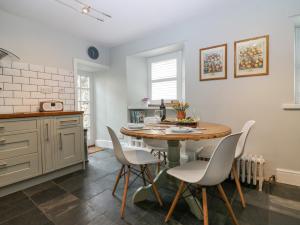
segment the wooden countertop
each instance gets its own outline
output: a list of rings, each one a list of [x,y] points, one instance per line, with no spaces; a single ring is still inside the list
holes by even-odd
[[[55,112],[28,112],[18,113],[4,114],[0,114],[0,119],[7,119],[20,118],[37,117],[57,116],[72,115],[79,115],[85,113],[82,111],[59,111]]]

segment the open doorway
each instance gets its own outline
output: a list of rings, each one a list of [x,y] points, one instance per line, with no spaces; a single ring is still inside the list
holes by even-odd
[[[92,153],[96,152],[100,150],[95,144],[96,134],[96,109],[95,104],[96,106],[95,89],[96,89],[94,80],[96,79],[96,76],[100,76],[103,72],[108,70],[107,66],[95,63],[80,59],[74,59],[74,67],[75,83],[76,87],[75,88],[76,92],[75,101],[75,108],[80,111],[84,111],[83,119],[83,123],[84,129],[87,129],[87,145],[89,146],[88,153]]]

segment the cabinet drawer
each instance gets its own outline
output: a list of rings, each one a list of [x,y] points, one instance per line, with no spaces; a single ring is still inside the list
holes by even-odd
[[[31,154],[27,155],[16,157],[11,158],[3,160],[0,160],[0,187],[14,183],[23,180],[39,175],[38,156],[38,154]]]
[[[33,132],[22,133],[16,134],[11,134],[1,135],[0,133],[0,159],[3,159],[32,153],[36,153],[38,150],[38,135],[37,131],[33,131]]]
[[[59,118],[55,119],[57,120],[57,126],[60,127],[76,126],[80,125],[80,117],[78,116],[76,117],[67,117]]]
[[[28,130],[37,129],[37,121],[35,120],[25,120],[21,121],[13,121],[1,122],[0,120],[0,134],[2,133],[9,132],[25,130]]]

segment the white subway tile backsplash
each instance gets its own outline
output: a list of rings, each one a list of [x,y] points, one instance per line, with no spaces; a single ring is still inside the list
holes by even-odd
[[[31,71],[21,70],[21,74],[22,76],[27,77],[37,78],[37,72],[33,71]]]
[[[30,92],[20,91],[14,91],[14,98],[30,98]]]
[[[59,68],[58,70],[58,74],[68,76],[70,76],[70,71],[63,69]]]
[[[22,105],[22,98],[4,98],[4,105]]]
[[[37,85],[34,85],[22,84],[22,91],[37,91]]]
[[[70,87],[71,86],[70,82],[59,81],[59,86],[62,87]]]
[[[65,76],[53,74],[52,76],[52,80],[64,81],[65,80]]]
[[[4,83],[4,88],[3,89],[8,91],[17,90],[17,91],[21,90],[21,84],[16,84],[8,83]]]
[[[73,82],[73,77],[69,76],[65,76],[64,79],[65,77],[65,81],[69,82]]]
[[[57,74],[58,73],[58,69],[55,67],[51,67],[45,66],[45,71],[46,73],[50,73]]]
[[[32,64],[30,64],[29,67],[31,71],[44,72],[44,66],[40,65]]]
[[[0,110],[1,114],[6,114],[13,113],[13,106],[8,106],[0,105]]]
[[[0,60],[0,67],[9,68],[11,68],[11,64],[10,61]]]
[[[7,83],[12,83],[12,76],[10,76],[0,75],[0,82]]]
[[[49,79],[49,81],[52,77],[50,73],[38,73],[38,78],[43,79]]]
[[[13,83],[25,84],[29,84],[29,78],[23,77],[19,76],[21,77],[15,76],[13,78]]]
[[[6,75],[19,76],[21,75],[20,70],[16,69],[7,68],[3,68],[3,75]]]
[[[27,70],[29,69],[29,67],[28,63],[17,62],[13,62],[12,64],[12,68],[14,69],[18,69]]]
[[[13,97],[13,91],[9,91],[1,90],[0,93],[0,97],[8,97],[9,98]]]
[[[75,92],[74,88],[65,88],[65,93],[74,93]]]
[[[58,81],[50,80],[45,80],[45,85],[50,86],[58,86]]]
[[[23,104],[26,105],[38,105],[39,101],[38,99],[28,98],[24,98],[23,100]]]
[[[15,113],[20,112],[30,112],[30,106],[21,105],[19,106],[14,106],[13,108]]]
[[[40,100],[45,98],[45,94],[40,92],[31,92],[31,98],[36,98],[40,99]]]
[[[44,85],[44,79],[42,79],[30,78],[30,84],[40,85]]]
[[[39,110],[39,102],[50,100],[60,100],[64,102],[65,106],[65,110],[74,110],[75,106],[75,94],[73,73],[64,69],[40,65],[30,64],[22,62],[15,62],[11,63],[0,61],[0,113],[24,112],[29,111],[34,112]]]

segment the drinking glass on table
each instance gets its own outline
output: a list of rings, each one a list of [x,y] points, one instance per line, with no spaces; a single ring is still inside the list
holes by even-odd
[[[163,114],[163,110],[155,110],[154,112],[154,116],[161,119]]]

